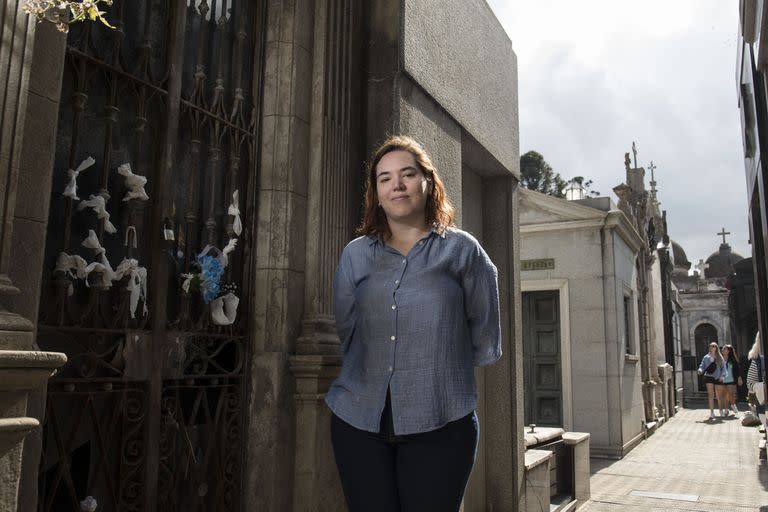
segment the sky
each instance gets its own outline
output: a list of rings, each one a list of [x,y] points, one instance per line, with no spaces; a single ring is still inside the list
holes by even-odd
[[[660,208],[667,211],[669,235],[682,246],[692,264],[717,251],[722,239],[718,234],[723,227],[732,234],[726,238],[734,251],[745,257],[751,257],[742,141],[735,73],[737,52],[738,0],[646,0],[637,3],[624,0],[486,0],[511,39],[518,61],[520,154],[536,149],[565,180],[578,175],[594,181],[592,188],[617,200],[612,188],[625,180],[624,156],[636,142],[638,166],[646,167],[647,183],[650,179],[649,162],[654,161]]]

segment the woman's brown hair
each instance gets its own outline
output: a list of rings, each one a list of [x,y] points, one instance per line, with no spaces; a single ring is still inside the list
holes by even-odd
[[[411,153],[420,169],[425,176],[432,184],[431,193],[427,200],[425,210],[425,220],[427,225],[435,228],[437,232],[442,234],[446,228],[453,225],[454,210],[447,197],[444,186],[436,168],[428,154],[418,142],[409,136],[401,135],[389,136],[374,152],[367,168],[367,175],[364,199],[364,211],[361,224],[357,229],[358,234],[371,236],[380,235],[386,237],[391,234],[385,213],[379,205],[376,189],[376,168],[381,159],[387,154],[394,151],[401,150]]]

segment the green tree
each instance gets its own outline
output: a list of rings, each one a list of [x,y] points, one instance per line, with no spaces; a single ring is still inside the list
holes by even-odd
[[[541,154],[535,151],[531,150],[521,156],[520,161],[520,166],[522,181],[522,185],[526,188],[557,197],[564,198],[564,189],[568,183],[558,173],[554,171]]]

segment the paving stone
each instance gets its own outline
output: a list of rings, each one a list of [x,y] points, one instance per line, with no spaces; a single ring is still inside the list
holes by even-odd
[[[708,420],[709,409],[685,409],[680,412],[620,461],[591,460],[591,499],[580,508],[580,512],[687,511],[710,512],[768,512],[768,465],[759,459],[758,445],[762,436],[756,427],[743,427],[739,419],[731,417]]]

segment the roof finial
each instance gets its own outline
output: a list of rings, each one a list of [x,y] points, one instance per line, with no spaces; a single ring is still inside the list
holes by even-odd
[[[648,167],[650,169],[651,173],[651,179],[650,183],[651,189],[652,194],[655,200],[656,193],[657,191],[656,187],[657,183],[655,180],[654,171],[656,168],[655,164],[651,161]]]
[[[634,168],[637,168],[637,150],[636,145],[634,140],[632,143],[632,149],[634,161]]]

